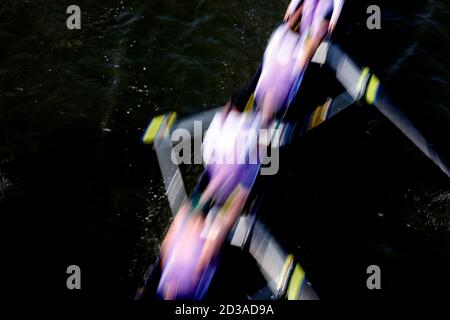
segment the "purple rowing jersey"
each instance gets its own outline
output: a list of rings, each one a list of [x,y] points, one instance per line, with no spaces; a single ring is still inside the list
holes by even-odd
[[[303,3],[304,7],[303,7],[301,24],[300,31],[302,34],[310,28],[314,35],[324,20],[328,21],[335,25],[340,14],[342,7],[344,3],[344,0],[304,0]]]
[[[273,112],[278,112],[283,110],[287,105],[287,100],[295,82],[300,76],[302,71],[299,65],[299,61],[303,61],[306,53],[303,45],[308,39],[310,35],[316,35],[325,21],[329,21],[331,25],[335,25],[342,9],[344,0],[293,0],[287,11],[292,14],[300,5],[303,5],[300,33],[296,33],[290,29],[288,24],[281,25],[273,34],[264,55],[262,70],[258,83],[255,90],[255,100],[258,105],[262,105],[266,97],[272,99],[271,101]]]
[[[287,24],[283,24],[274,32],[270,40],[264,55],[262,70],[258,83],[255,90],[255,100],[258,105],[262,104],[267,94],[272,93],[274,99],[272,108],[274,112],[280,111],[284,108],[292,87],[294,83],[301,71],[297,64],[302,53],[301,46],[301,40],[300,35],[292,31]]]
[[[203,151],[203,157],[208,173],[212,176],[219,174],[219,172],[225,170],[231,175],[234,171],[238,169],[237,165],[240,161],[242,147],[239,144],[241,135],[246,125],[244,115],[238,111],[232,110],[224,117],[223,112],[218,112],[213,119],[207,131],[202,145]]]
[[[204,239],[197,237],[187,245],[183,236],[186,233],[182,231],[176,235],[171,248],[168,249],[166,261],[162,267],[162,274],[158,288],[158,292],[161,296],[165,296],[164,292],[170,289],[173,290],[173,299],[194,299],[198,283],[198,279],[194,278],[195,271],[204,243]]]
[[[258,148],[257,144],[259,119],[237,111],[233,110],[227,114],[225,120],[222,112],[218,112],[211,123],[209,128],[206,133],[203,144],[203,156],[207,171],[211,178],[218,175],[226,177],[220,188],[216,197],[219,203],[227,199],[236,187],[240,184],[246,187],[250,187],[254,179],[251,178],[259,168],[259,159],[257,154]]]

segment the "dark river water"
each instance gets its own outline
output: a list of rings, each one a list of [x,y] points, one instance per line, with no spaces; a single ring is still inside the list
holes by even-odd
[[[66,29],[66,1],[1,0],[0,6],[0,210],[12,255],[6,262],[14,272],[13,282],[23,295],[29,292],[55,297],[64,296],[131,298],[148,267],[156,258],[160,242],[170,221],[170,215],[155,155],[150,147],[141,145],[140,138],[151,117],[169,111],[188,114],[224,104],[230,95],[247,84],[256,70],[270,35],[281,19],[289,1],[260,0],[121,1],[76,1],[82,11],[82,29],[74,31]],[[327,231],[339,218],[344,232],[355,231],[352,242],[365,244],[354,248],[346,256],[362,256],[360,265],[370,261],[370,254],[395,267],[392,278],[406,270],[399,284],[392,280],[387,286],[397,293],[413,277],[429,278],[431,291],[450,284],[450,183],[425,157],[378,113],[355,110],[311,137],[303,163],[313,170],[320,170],[321,155],[327,158],[338,173],[320,174],[318,181],[307,180],[314,177],[298,168],[286,180],[279,210],[292,210],[291,199],[303,189],[305,206],[314,215],[314,201],[323,201],[336,210],[323,219],[304,217],[311,224],[303,240],[305,259],[325,297],[332,298],[335,292],[327,286],[332,261],[324,257],[338,244],[326,245]],[[404,1],[348,1],[336,32],[336,40],[358,63],[369,65],[379,76],[390,94],[448,162],[450,157],[450,1]],[[66,266],[78,264],[83,272],[83,289],[77,293],[65,291]],[[371,31],[366,28],[366,7],[374,3],[380,5],[383,17],[381,30]],[[350,212],[359,212],[362,222],[342,211],[347,204]],[[188,176],[187,185],[195,183],[198,166]],[[303,162],[289,161],[292,168]]]

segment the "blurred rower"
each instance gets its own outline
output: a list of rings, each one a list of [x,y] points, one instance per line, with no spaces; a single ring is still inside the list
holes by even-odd
[[[318,47],[325,37],[330,35],[334,30],[342,10],[344,4],[344,0],[292,0],[285,14],[284,21],[288,23],[291,28],[295,30],[299,23],[299,34],[308,36],[308,40],[304,49],[305,51],[300,62],[300,67],[302,68],[310,61]]]

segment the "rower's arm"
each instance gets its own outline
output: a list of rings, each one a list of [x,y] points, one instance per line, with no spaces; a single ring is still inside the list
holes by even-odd
[[[339,18],[344,4],[344,0],[334,0],[334,6],[332,16],[330,20],[329,29],[329,33],[333,32]]]
[[[300,15],[302,11],[303,7],[303,4],[304,0],[292,0],[287,9],[284,18],[284,22],[287,22],[292,19],[293,16],[294,18],[294,15]],[[298,19],[293,19],[296,20]]]
[[[324,23],[319,28],[316,33],[314,37],[313,37],[306,43],[302,53],[301,58],[299,62],[300,66],[298,67],[302,70],[311,60],[314,56],[319,46],[322,42],[327,33],[328,24]]]

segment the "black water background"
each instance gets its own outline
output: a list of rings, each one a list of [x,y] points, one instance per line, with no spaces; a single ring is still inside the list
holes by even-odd
[[[1,1],[0,8],[1,65],[0,70],[0,208],[9,240],[7,244],[14,255],[5,262],[15,271],[12,280],[21,291],[59,296],[131,298],[148,265],[153,262],[170,217],[155,157],[150,148],[141,145],[139,139],[151,116],[172,110],[187,114],[223,104],[230,94],[247,83],[256,69],[268,38],[280,19],[287,2],[269,1],[115,1],[78,1],[83,13],[82,31],[70,31],[65,28],[67,3],[59,1]],[[325,297],[332,298],[347,278],[365,280],[360,267],[374,260],[383,260],[393,275],[387,285],[394,293],[408,291],[410,275],[431,276],[432,288],[440,288],[448,283],[450,217],[448,180],[377,112],[354,110],[302,142],[302,154],[292,157],[278,193],[282,200],[273,210],[300,216],[300,221],[285,229],[304,234],[299,251],[311,276]],[[383,11],[382,31],[369,31],[365,26],[367,1],[352,1],[344,13],[335,37],[359,63],[370,65],[383,81],[389,93],[433,143],[446,159],[450,159],[449,136],[449,25],[450,5],[443,1],[378,1]],[[65,291],[65,267],[71,264],[79,264],[83,271],[83,290],[78,293]],[[333,272],[339,247],[348,262],[336,270],[348,270],[339,281]],[[196,177],[192,173],[188,181],[191,186]],[[356,292],[361,284],[351,282]]]

